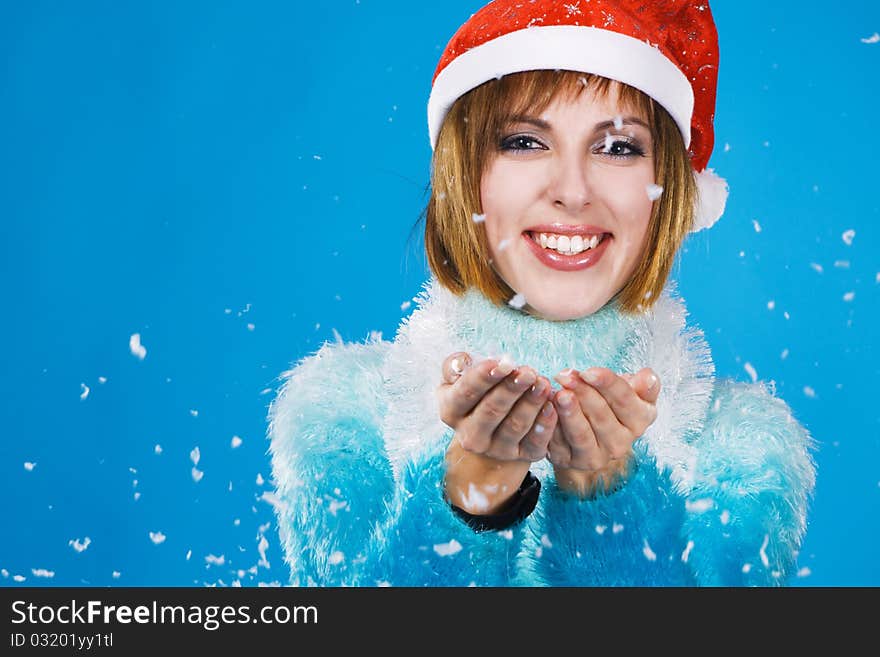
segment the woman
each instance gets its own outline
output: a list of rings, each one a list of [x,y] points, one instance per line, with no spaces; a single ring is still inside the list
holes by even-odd
[[[783,585],[794,570],[815,479],[811,437],[767,386],[716,380],[708,346],[699,330],[686,325],[686,312],[667,275],[687,233],[711,226],[723,212],[727,184],[706,168],[713,145],[712,127],[718,55],[714,23],[706,1],[556,3],[497,0],[473,15],[450,40],[435,74],[427,112],[434,164],[425,238],[432,278],[393,341],[326,346],[290,371],[269,413],[273,471],[279,498],[279,526],[293,585]]]

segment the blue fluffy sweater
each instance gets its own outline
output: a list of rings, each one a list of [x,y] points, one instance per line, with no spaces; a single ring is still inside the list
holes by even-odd
[[[685,307],[669,286],[649,314],[623,315],[613,301],[589,317],[567,322],[549,322],[492,303],[474,291],[457,298],[431,280],[392,342],[372,338],[361,344],[327,344],[283,375],[283,384],[269,411],[269,428],[279,530],[293,585],[344,586],[599,586],[784,585],[794,572],[815,481],[812,439],[773,390],[762,382],[748,384],[716,379],[708,347],[700,330],[687,326]],[[455,351],[467,351],[476,358],[506,355],[550,378],[564,368],[607,367],[622,373],[653,367],[662,382],[657,419],[635,445],[635,468],[622,489],[584,502],[557,489],[547,461],[531,465],[543,485],[537,508],[525,521],[506,531],[475,532],[452,512],[443,495],[444,455],[453,431],[439,420],[435,394],[443,358]]]

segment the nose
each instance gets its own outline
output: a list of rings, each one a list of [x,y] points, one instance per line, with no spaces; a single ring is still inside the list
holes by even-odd
[[[579,211],[590,203],[592,195],[590,183],[589,166],[586,156],[582,152],[562,155],[556,158],[551,168],[548,192],[550,199],[555,207],[575,213]]]

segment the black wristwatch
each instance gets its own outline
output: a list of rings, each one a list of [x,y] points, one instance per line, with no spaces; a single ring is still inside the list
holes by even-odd
[[[473,515],[449,502],[454,513],[476,532],[503,530],[513,526],[524,520],[533,512],[538,500],[541,487],[540,481],[529,471],[516,492],[500,512],[492,515]]]

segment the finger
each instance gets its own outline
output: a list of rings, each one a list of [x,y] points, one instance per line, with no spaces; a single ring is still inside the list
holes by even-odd
[[[658,398],[662,387],[658,377],[654,371],[650,368],[644,368],[633,376],[633,389],[636,391],[640,398],[649,403],[655,404]]]
[[[519,457],[519,442],[528,431],[541,405],[536,406],[530,419],[522,410],[517,414],[513,413],[515,406],[537,380],[537,374],[530,368],[524,367],[514,370],[488,392],[474,409],[462,422],[467,432],[473,432],[480,435],[480,445],[485,444],[484,453],[488,456],[499,459],[514,459]]]
[[[610,369],[594,367],[580,373],[580,379],[589,384],[587,387],[597,391],[605,401],[613,414],[614,420],[629,430],[635,437],[639,437],[653,421],[656,416],[653,404],[642,399],[633,387]],[[604,411],[600,404],[596,404],[596,419],[604,425],[603,429],[610,432],[614,430],[613,423]],[[591,423],[594,415],[590,415]],[[644,380],[648,378],[643,374]]]
[[[556,467],[569,467],[571,460],[571,451],[563,435],[562,429],[558,420],[552,436],[548,444],[547,453],[548,460]]]
[[[530,430],[519,443],[519,455],[521,459],[533,462],[542,460],[547,455],[549,443],[554,433],[557,420],[556,411],[551,401],[545,400]]]
[[[447,357],[443,362],[441,367],[443,382],[449,384],[455,383],[472,363],[470,355],[465,352],[455,352]]]
[[[487,359],[474,364],[464,370],[460,377],[452,384],[441,384],[437,390],[440,406],[441,420],[449,426],[455,426],[472,411],[488,391],[513,370],[513,366],[494,359]]]
[[[584,469],[597,469],[604,466],[607,459],[602,450],[595,429],[587,418],[583,406],[583,402],[573,390],[564,388],[556,393],[555,401],[563,436],[570,450],[570,467],[576,467]],[[586,385],[581,383],[581,388],[586,389]]]
[[[536,372],[530,368],[524,367],[519,369],[514,382],[521,381],[527,384],[531,382],[530,387],[515,401],[513,406],[507,415],[495,431],[495,439],[507,443],[519,443],[533,425],[550,393],[550,383],[546,378],[538,376]]]

